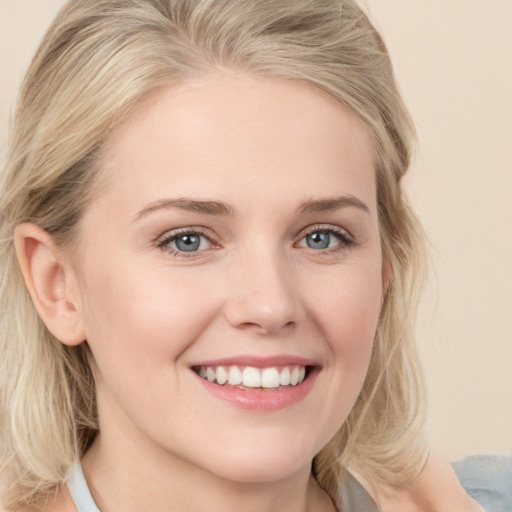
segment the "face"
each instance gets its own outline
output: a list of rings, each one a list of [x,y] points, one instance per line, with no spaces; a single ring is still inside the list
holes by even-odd
[[[383,295],[383,268],[377,215],[375,175],[370,138],[365,128],[334,99],[306,85],[283,80],[239,75],[221,75],[159,91],[144,99],[108,137],[101,165],[108,179],[105,188],[91,204],[81,223],[82,234],[73,268],[80,292],[80,310],[95,361],[101,432],[129,440],[131,450],[154,454],[171,464],[185,461],[195,467],[236,481],[276,480],[306,467],[346,419],[361,388],[370,358]]]

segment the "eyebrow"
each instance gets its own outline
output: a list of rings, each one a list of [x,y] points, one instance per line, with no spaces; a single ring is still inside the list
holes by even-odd
[[[149,213],[162,209],[168,209],[177,208],[186,211],[202,214],[218,216],[233,216],[234,214],[232,207],[225,203],[220,201],[206,200],[199,200],[187,198],[174,198],[172,199],[160,199],[150,204],[137,213],[134,220],[136,220]]]
[[[225,202],[210,200],[200,200],[188,198],[175,198],[171,199],[160,199],[151,203],[136,214],[134,220],[137,220],[147,214],[162,209],[168,209],[177,208],[186,211],[202,214],[217,216],[233,216],[234,212],[233,208]],[[369,214],[370,210],[366,204],[356,197],[351,195],[345,195],[336,197],[305,201],[299,206],[298,211],[302,213],[317,213],[332,212],[345,207],[355,207]]]
[[[345,195],[341,196],[316,200],[309,200],[301,204],[297,210],[303,213],[319,213],[332,212],[345,207],[355,207],[369,214],[371,213],[369,208],[366,204],[356,197],[351,195]]]

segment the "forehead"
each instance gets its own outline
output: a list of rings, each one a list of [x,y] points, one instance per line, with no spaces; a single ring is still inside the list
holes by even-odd
[[[182,196],[213,195],[235,200],[236,195],[262,193],[270,202],[274,191],[303,201],[315,196],[333,195],[346,192],[365,196],[366,201],[375,196],[375,184],[372,143],[367,128],[333,97],[307,84],[282,79],[231,73],[219,74],[204,79],[164,88],[152,93],[139,102],[124,120],[106,139],[101,164],[106,170],[111,191],[136,203],[153,200],[163,193]],[[351,190],[334,190],[329,194],[329,188],[345,188]]]

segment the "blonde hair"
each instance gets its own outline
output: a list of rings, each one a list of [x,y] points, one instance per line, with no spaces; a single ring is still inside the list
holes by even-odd
[[[41,44],[24,81],[16,113],[6,167],[0,179],[0,351],[1,484],[3,505],[9,510],[28,503],[32,496],[50,494],[65,479],[71,463],[86,451],[97,430],[94,381],[91,372],[87,344],[70,348],[55,340],[38,317],[23,282],[14,251],[13,232],[18,223],[31,221],[51,233],[59,244],[72,244],[78,235],[78,223],[98,184],[97,157],[106,135],[142,96],[160,87],[206,74],[220,66],[312,84],[336,97],[364,123],[373,137],[383,252],[394,273],[384,304],[367,378],[353,410],[332,441],[315,457],[314,472],[320,484],[334,496],[346,467],[359,472],[373,484],[402,485],[418,473],[427,457],[423,437],[425,401],[421,373],[412,334],[417,286],[421,273],[423,239],[418,223],[403,194],[400,181],[409,167],[414,130],[396,85],[390,60],[382,39],[354,0],[70,0],[61,10]]]

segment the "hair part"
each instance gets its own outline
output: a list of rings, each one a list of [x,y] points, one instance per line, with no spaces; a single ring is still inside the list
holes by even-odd
[[[414,130],[396,85],[390,60],[382,40],[355,0],[72,0],[66,3],[45,36],[26,75],[17,107],[6,167],[0,183],[0,351],[0,423],[2,435],[0,467],[3,506],[11,510],[29,502],[35,495],[48,494],[64,481],[73,461],[86,451],[98,429],[93,378],[87,344],[68,348],[54,338],[39,319],[23,281],[14,250],[13,233],[17,224],[31,221],[52,234],[57,244],[72,247],[80,233],[80,219],[101,186],[102,174],[98,162],[104,138],[141,98],[159,88],[197,78],[223,68],[308,83],[331,94],[364,123],[374,142],[379,216],[384,257],[392,268],[392,279],[386,295],[368,374],[359,397],[345,424],[314,460],[314,472],[321,486],[335,497],[345,468],[355,469],[377,488],[382,484],[401,485],[417,476],[427,456],[423,436],[425,403],[424,386],[413,336],[417,292],[422,273],[423,233],[403,194],[400,183],[409,166]]]

